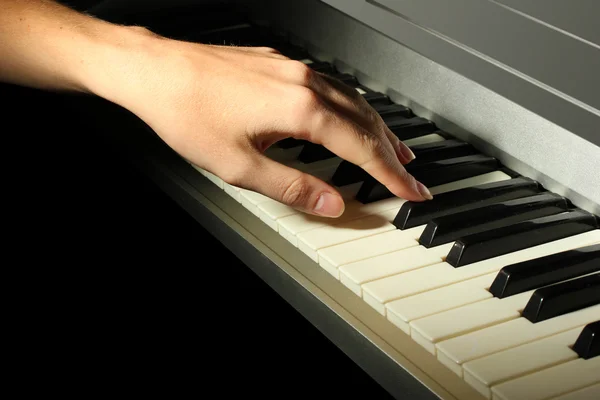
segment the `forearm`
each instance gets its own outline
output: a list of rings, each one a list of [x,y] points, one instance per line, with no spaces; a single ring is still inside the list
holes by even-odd
[[[115,59],[126,52],[119,49],[126,45],[128,28],[115,25],[75,11],[52,1],[44,0],[0,0],[0,76],[0,80],[21,85],[52,90],[70,90],[84,92],[94,92],[102,89],[102,78],[111,72],[106,69],[115,63]]]

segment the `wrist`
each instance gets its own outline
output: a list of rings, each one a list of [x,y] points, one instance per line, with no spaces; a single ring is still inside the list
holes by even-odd
[[[74,69],[72,73],[77,84],[81,91],[101,97],[121,105],[126,101],[124,93],[138,83],[150,57],[149,52],[162,38],[141,27],[124,26],[109,24],[104,24],[99,34],[86,38],[87,44],[79,66]]]

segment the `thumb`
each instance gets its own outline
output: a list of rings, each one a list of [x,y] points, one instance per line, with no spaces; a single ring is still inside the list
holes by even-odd
[[[306,213],[326,217],[339,217],[344,211],[345,206],[342,197],[334,188],[315,176],[281,164],[261,154],[251,164],[254,170],[246,176],[244,184],[249,190],[253,190],[282,203]]]

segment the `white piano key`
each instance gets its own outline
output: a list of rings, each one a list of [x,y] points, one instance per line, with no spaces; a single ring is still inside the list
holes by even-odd
[[[495,272],[486,275],[419,294],[386,303],[387,314],[387,318],[406,333],[410,335],[411,330],[410,322],[422,318],[490,298],[494,296],[488,290],[491,284],[494,280],[497,274]]]
[[[578,354],[571,348],[584,326],[580,326],[567,331],[481,358],[468,362],[463,365],[464,380],[489,400],[491,396],[491,387],[505,381],[538,371],[557,364],[562,363],[578,358]]]
[[[437,357],[440,362],[462,377],[462,364],[498,352],[554,335],[600,319],[600,304],[590,307],[556,317],[537,323],[533,323],[522,317],[503,323],[443,341],[437,344]]]
[[[360,88],[355,88],[357,92],[361,94],[362,95],[366,94],[367,92],[364,90]]]
[[[418,239],[426,225],[422,225],[406,231],[408,233],[397,236],[400,241],[383,240],[375,246],[376,238],[368,243],[374,246],[365,246],[360,242],[350,243],[338,249],[330,248],[319,250],[319,262],[321,262],[321,253],[324,255],[323,267],[335,276],[340,276],[334,269],[346,264],[370,257],[395,251],[414,245],[413,239]],[[391,198],[368,204],[362,204],[358,202],[351,202],[345,214],[338,221],[349,220],[386,211],[392,217],[388,220],[391,224],[405,201],[399,198]],[[431,188],[432,193],[439,194],[448,191],[461,189],[465,187],[505,180],[509,178],[506,174],[493,172],[489,174],[466,179]],[[311,228],[307,224],[303,226],[301,232],[311,229],[319,229],[324,226],[313,222]],[[349,249],[357,249],[355,251]]]
[[[365,283],[378,278],[382,276],[399,274],[438,263],[442,262],[442,258],[449,250],[452,245],[445,245],[430,249],[427,249],[422,246],[416,246],[345,265],[339,268],[341,282],[364,299],[369,304],[384,316],[385,314],[385,308],[384,304],[366,294],[362,289]]]
[[[310,59],[300,59],[302,60],[298,60],[301,62],[308,65],[308,64],[312,64],[314,62]]]
[[[418,137],[411,139],[404,140],[403,143],[408,146],[414,146],[431,143],[438,142],[446,140],[443,136],[433,133],[435,134],[430,134]]]
[[[500,384],[492,388],[493,400],[544,400],[572,392],[595,384],[600,383],[600,356],[586,360],[580,358],[564,363],[506,382]]]
[[[423,229],[421,226],[402,231],[397,229],[357,240],[336,245],[319,250],[319,261],[320,265],[334,276],[339,279],[339,273],[338,268],[343,265],[399,250],[409,247],[418,246],[417,240]]]
[[[318,251],[319,249],[338,244],[351,241],[389,231],[397,229],[394,225],[389,222],[389,217],[384,214],[376,214],[365,218],[355,219],[348,222],[327,226],[320,229],[316,229],[297,234],[298,242],[298,248],[318,263]]]
[[[581,389],[549,399],[550,400],[595,400],[600,399],[600,383],[597,383],[590,386],[585,387]]]
[[[258,206],[259,214],[259,218],[265,223],[276,231],[279,231],[279,227],[278,220],[285,217],[298,214],[298,210],[274,200],[262,203]]]
[[[444,340],[501,323],[507,321],[521,317],[521,312],[533,293],[533,290],[500,299],[494,297],[419,319],[410,322],[411,330],[411,337],[434,355],[436,354],[435,344]]]
[[[363,298],[369,298],[369,302],[377,302],[383,307],[388,302],[414,295],[497,271],[506,265],[532,259],[582,246],[600,242],[600,230],[595,230],[576,235],[515,252],[492,258],[468,265],[456,268],[445,262],[428,266],[412,271],[391,276],[387,275],[362,285]]]
[[[240,189],[241,203],[244,207],[251,211],[254,214],[259,217],[260,217],[258,209],[258,204],[272,199],[268,197],[263,195],[263,194],[245,189]]]
[[[237,201],[241,203],[241,197],[240,188],[236,187],[225,182],[223,182],[224,188],[224,190],[226,193]]]
[[[295,214],[278,219],[279,232],[294,245],[299,247],[301,241],[305,252],[315,260],[319,259],[317,251],[322,248],[349,241],[350,236],[343,236],[340,241],[336,240],[337,232],[334,227],[373,215],[388,215],[387,219],[391,223],[406,200],[397,197],[393,197],[372,203],[363,204],[355,200],[348,200],[344,214],[338,218],[334,219],[319,217],[312,218],[301,214]],[[494,172],[485,174],[430,188],[430,190],[434,195],[450,191],[511,178],[500,170]],[[363,223],[357,221],[356,225],[373,225],[373,219],[368,219]],[[371,230],[367,235],[355,234],[354,240],[372,235]],[[380,230],[378,234],[392,229],[388,225],[387,229]],[[322,242],[322,236],[328,236],[327,242]],[[351,186],[358,190],[360,183]],[[303,239],[299,239],[301,235]]]
[[[300,214],[302,212],[274,201],[270,203],[263,203],[259,208],[260,218],[274,228],[274,223],[277,219],[296,214]],[[269,148],[266,154],[280,162],[288,164],[296,160],[303,146],[299,146],[291,149]],[[404,141],[407,146],[411,146],[447,140],[438,134],[430,134],[424,136],[411,139]],[[335,165],[321,170],[314,170],[309,172],[313,175],[327,181],[332,177],[338,165]],[[354,184],[337,189],[343,193],[348,193],[348,198],[355,196],[361,184]],[[490,175],[490,179],[498,179],[505,174],[500,174],[492,173],[495,175]],[[295,163],[297,168],[302,170],[302,164]]]
[[[204,176],[207,178],[217,186],[222,189],[224,188],[224,183],[222,179],[208,171],[199,167],[192,163],[189,163],[190,165]]]

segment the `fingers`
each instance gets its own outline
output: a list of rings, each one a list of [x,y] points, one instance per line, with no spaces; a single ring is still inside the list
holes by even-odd
[[[392,145],[395,151],[398,158],[402,164],[407,164],[415,159],[415,155],[410,148],[396,137],[384,123],[384,129],[386,136]]]
[[[268,47],[239,46],[227,45],[206,45],[213,48],[234,52],[243,52],[250,55],[254,55],[259,56],[281,60],[289,60],[289,57],[285,56],[278,50],[274,48]]]
[[[325,101],[318,95],[306,88],[304,94],[298,93],[298,98],[289,112],[283,115],[294,115],[286,121],[292,125],[288,127],[298,138],[308,140],[314,143],[321,144],[340,157],[359,166],[389,189],[395,195],[411,201],[421,201],[432,198],[426,187],[416,181],[414,177],[407,173],[399,158],[398,153],[409,159],[399,142],[392,142],[383,128],[373,131],[368,130],[358,123],[342,113],[337,112]]]
[[[283,165],[261,154],[255,154],[251,163],[252,167],[251,172],[246,174],[244,178],[243,186],[306,213],[326,217],[338,217],[344,212],[344,201],[335,189],[321,180],[311,175]]]
[[[356,122],[368,131],[377,133],[383,132],[382,140],[389,140],[398,158],[402,164],[407,164],[415,158],[413,152],[393,134],[385,124],[379,115],[364,99],[355,89],[334,78],[327,75],[315,72],[308,67],[291,63],[289,68],[286,72],[293,76],[293,80],[297,83],[312,89],[328,102],[331,107],[337,112]]]

